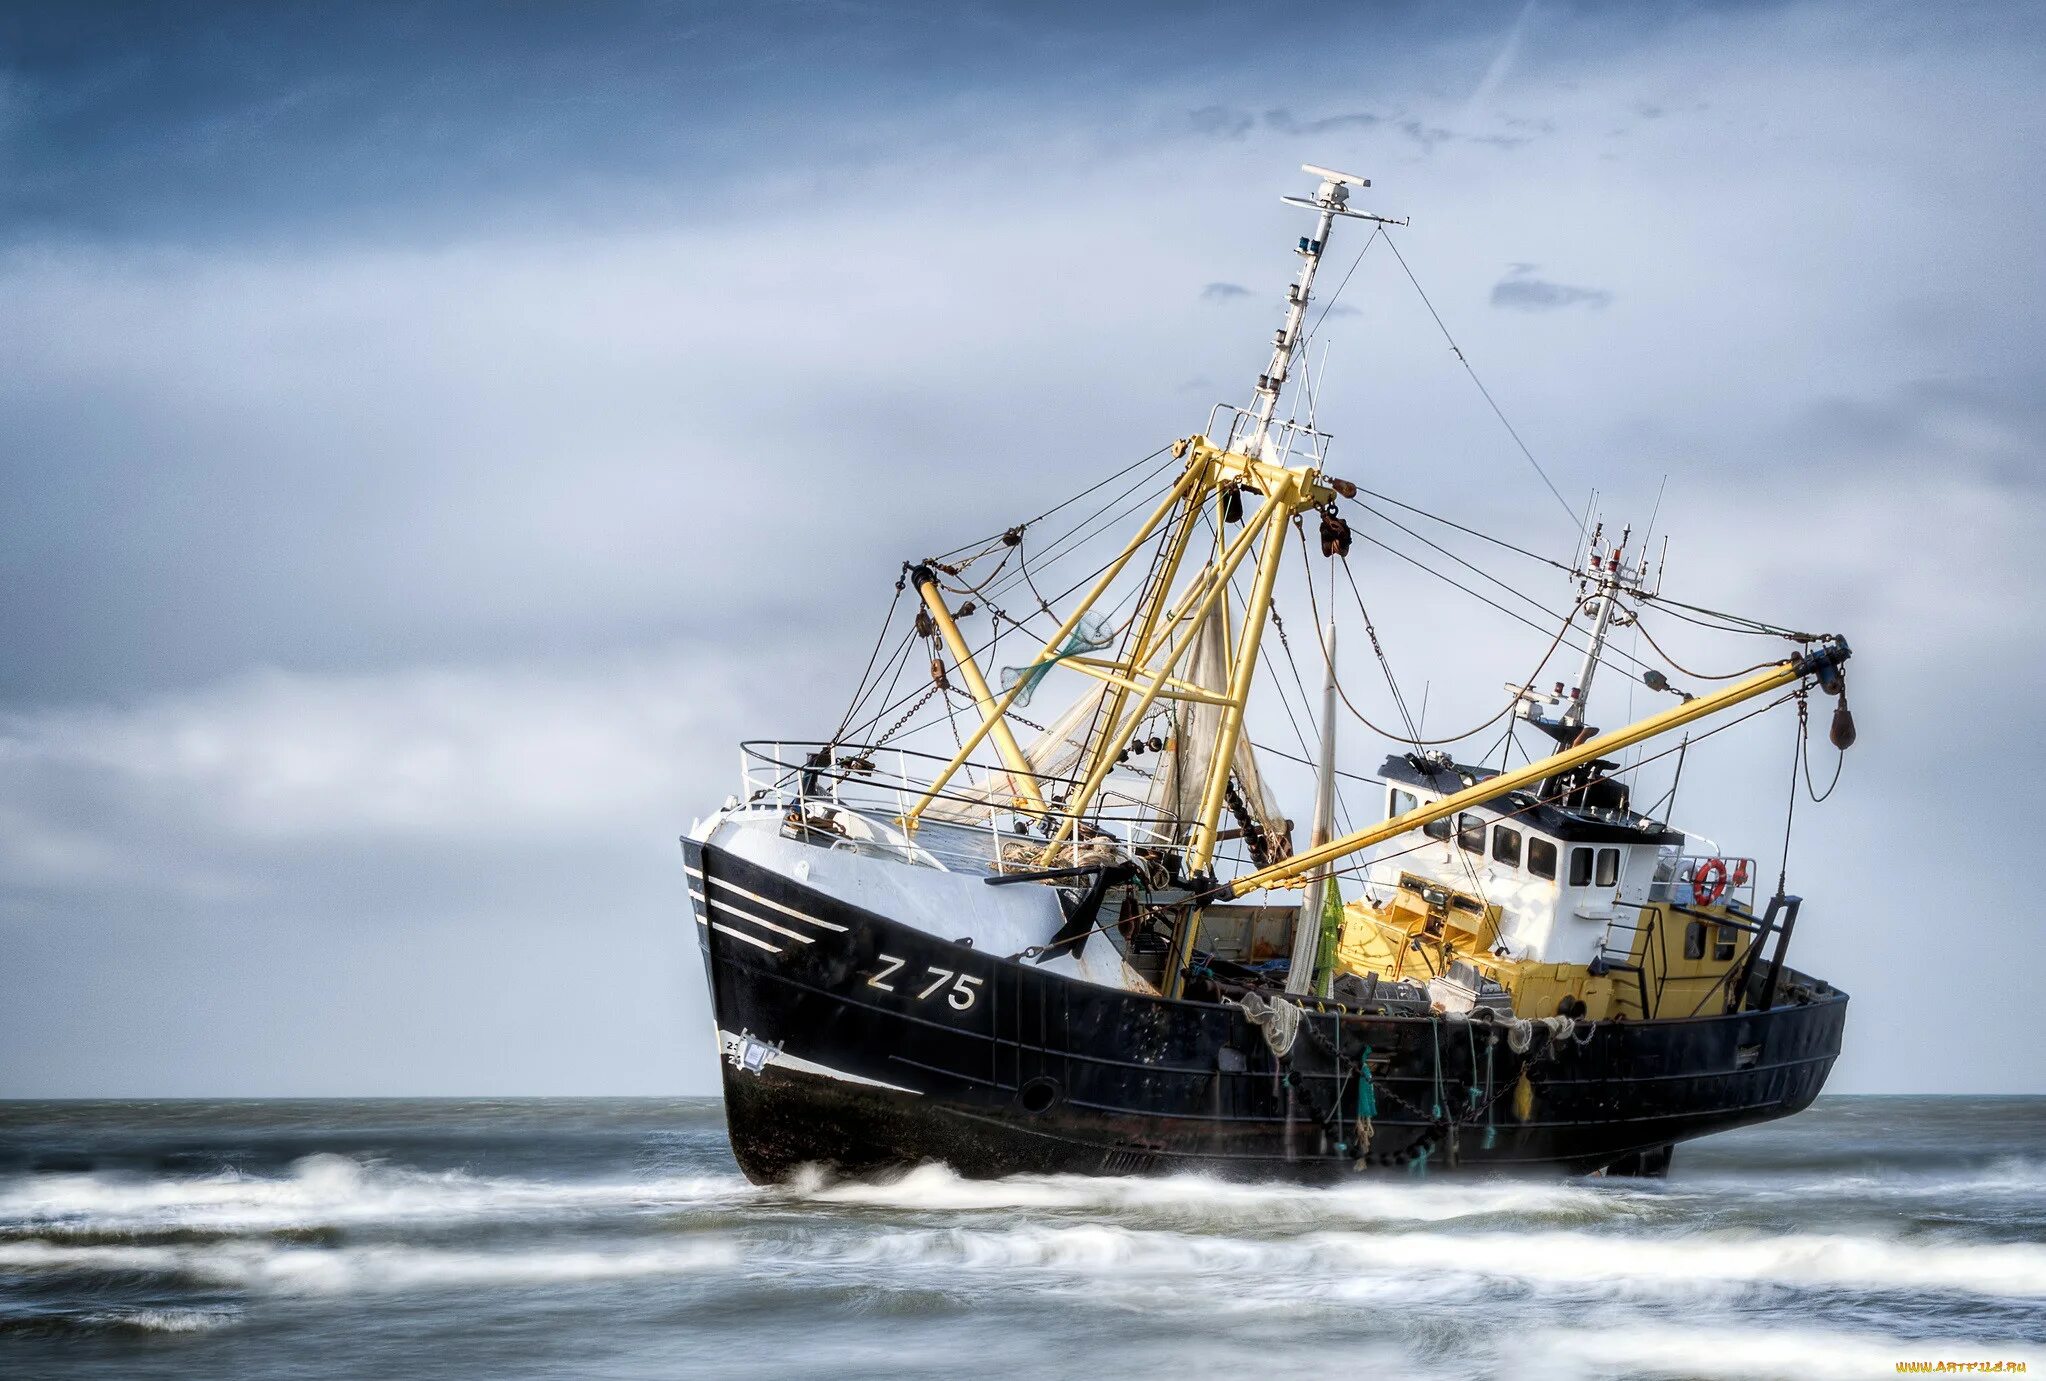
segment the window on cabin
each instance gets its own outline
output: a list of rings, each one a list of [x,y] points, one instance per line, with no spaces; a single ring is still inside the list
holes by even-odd
[[[1422,827],[1425,835],[1430,838],[1445,841],[1451,838],[1454,828],[1452,818],[1445,816],[1428,823]]]
[[[1602,887],[1616,886],[1619,874],[1619,850],[1615,848],[1602,848],[1597,851],[1595,885]]]
[[[1417,808],[1419,802],[1413,793],[1395,788],[1390,793],[1389,818],[1400,816]]]
[[[1528,872],[1534,877],[1552,881],[1556,875],[1558,856],[1557,845],[1547,840],[1532,836],[1527,843],[1526,856]]]
[[[1492,842],[1492,860],[1516,868],[1520,865],[1522,840],[1520,830],[1502,824],[1494,827]]]
[[[1473,812],[1463,812],[1458,816],[1457,839],[1460,848],[1467,852],[1482,855],[1485,850],[1487,826],[1483,818]]]
[[[1736,951],[1738,931],[1735,927],[1728,925],[1719,925],[1717,929],[1714,946],[1714,961],[1725,962],[1733,960]]]
[[[1571,849],[1568,881],[1571,886],[1581,887],[1590,885],[1593,874],[1593,850],[1584,846]]]
[[[1701,921],[1692,920],[1686,927],[1684,946],[1684,958],[1691,960],[1703,959],[1705,950],[1705,924]]]

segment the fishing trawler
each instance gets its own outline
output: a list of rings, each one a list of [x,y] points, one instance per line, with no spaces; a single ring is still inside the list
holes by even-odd
[[[1673,601],[1632,533],[1581,522],[1567,571],[1567,608],[1527,599],[1548,650],[1479,729],[1431,741],[1408,719],[1375,777],[1338,767],[1338,714],[1367,721],[1338,674],[1337,597],[1349,590],[1400,715],[1406,706],[1349,560],[1359,521],[1445,521],[1332,474],[1304,373],[1315,279],[1335,226],[1359,220],[1390,245],[1393,221],[1352,205],[1368,180],[1310,164],[1316,192],[1285,200],[1314,214],[1269,359],[1247,407],[1217,405],[1204,428],[1038,516],[902,568],[885,626],[836,731],[818,741],[744,744],[743,788],[682,839],[688,892],[711,991],[731,1145],[750,1179],[777,1182],[808,1165],[859,1177],[937,1161],[963,1174],[1196,1172],[1319,1181],[1370,1171],[1517,1170],[1660,1175],[1680,1141],[1797,1112],[1816,1098],[1841,1047],[1847,995],[1786,963],[1801,901],[1782,886],[1757,905],[1758,864],[1674,823],[1636,800],[1643,768],[1694,753],[1719,729],[1818,693],[1835,697],[1834,746],[1849,744],[1844,641]],[[1679,669],[1648,630],[1663,615],[1775,645],[1758,666],[1714,677]],[[1622,661],[1664,708],[1603,732],[1586,721],[1593,679]],[[1277,608],[1292,551],[1317,625],[1308,674],[1323,683],[1317,716]],[[1304,846],[1269,782],[1275,754],[1314,774],[1315,810]],[[1298,734],[1294,753],[1253,740],[1252,709],[1275,695]],[[1621,656],[1613,631],[1637,628],[1655,657]],[[1499,751],[1441,751],[1497,730]],[[1550,663],[1576,654],[1575,681],[1551,678]],[[1055,685],[1071,700],[1037,722]]]

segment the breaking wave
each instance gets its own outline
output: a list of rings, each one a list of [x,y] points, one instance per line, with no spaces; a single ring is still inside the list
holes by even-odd
[[[755,1193],[737,1174],[680,1176],[643,1180],[550,1181],[474,1175],[460,1171],[428,1173],[322,1153],[299,1160],[283,1176],[254,1176],[226,1170],[205,1176],[147,1178],[112,1174],[62,1174],[27,1177],[0,1186],[0,1236],[61,1233],[68,1229],[95,1235],[188,1231],[231,1233],[435,1221],[527,1221],[601,1213],[663,1210],[739,1202]]]
[[[1351,1370],[1427,1378],[1496,1374],[1542,1380],[1890,1376],[1899,1360],[2030,1360],[2046,1290],[2046,1163],[2028,1149],[2046,1127],[1999,1109],[2000,1143],[1928,1113],[1913,1145],[1964,1146],[1947,1157],[1891,1157],[1818,1133],[1803,1161],[1789,1132],[1756,1167],[1721,1152],[1663,1182],[1366,1177],[1324,1188],[1173,1178],[1030,1176],[978,1182],[929,1166],[877,1184],[807,1176],[778,1189],[747,1185],[716,1137],[648,1118],[646,1131],[620,1132],[617,1114],[582,1110],[556,1140],[451,1135],[378,1107],[372,1133],[311,1156],[302,1120],[268,1145],[245,1131],[262,1113],[243,1109],[213,1161],[196,1151],[187,1111],[158,1160],[146,1145],[117,1164],[179,1166],[179,1171],[76,1169],[0,1173],[0,1342],[55,1360],[100,1349],[111,1374],[142,1374],[123,1360],[157,1349],[186,1374],[292,1375],[312,1356],[358,1374],[551,1375],[603,1370],[623,1375],[939,1374],[961,1355],[1000,1357],[1016,1377],[1149,1369],[1204,1374],[1342,1362]],[[418,1371],[415,1345],[454,1334],[502,1350]],[[81,1139],[67,1130],[45,1160],[75,1167]]]

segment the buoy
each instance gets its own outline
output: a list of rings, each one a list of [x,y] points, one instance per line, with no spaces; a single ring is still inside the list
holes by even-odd
[[[1528,1120],[1533,1110],[1533,1088],[1524,1068],[1518,1077],[1513,1094],[1513,1109],[1516,1119],[1523,1122]]]

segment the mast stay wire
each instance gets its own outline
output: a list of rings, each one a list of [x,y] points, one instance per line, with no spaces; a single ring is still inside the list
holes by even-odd
[[[1817,636],[1744,616],[1687,604],[1660,593],[1642,597],[1672,616],[1717,631],[1756,636],[1774,636],[1801,643],[1817,641]],[[1570,575],[1578,574],[1572,566],[1386,494],[1358,485],[1358,493]],[[1680,610],[1722,621],[1713,624],[1677,611]],[[1359,502],[1359,507],[1370,513],[1370,507]]]
[[[1492,396],[1447,328],[1390,235],[1385,234],[1385,241],[1442,333],[1446,342],[1524,457],[1563,510],[1568,520],[1576,526],[1581,544],[1583,525],[1577,514],[1548,475]]]
[[[1388,731],[1373,722],[1352,704],[1338,677],[1337,688],[1339,696],[1350,713],[1371,729],[1384,737],[1399,742],[1405,742],[1415,747],[1439,746],[1457,742],[1471,737],[1489,728],[1512,711],[1518,699],[1510,700],[1502,710],[1474,728],[1450,737],[1431,739],[1423,739],[1416,733],[1410,731],[1410,737]],[[1571,619],[1566,619],[1547,650],[1530,675],[1520,684],[1531,685],[1540,674],[1559,646],[1564,645],[1564,635],[1570,627],[1574,615],[1574,611]],[[1378,640],[1375,631],[1371,626],[1369,616],[1361,597],[1361,589],[1357,586],[1354,575],[1346,561],[1344,565],[1345,574],[1350,583],[1361,614],[1364,618],[1374,646],[1378,648]],[[1513,616],[1533,627],[1540,627],[1514,613]],[[1379,654],[1382,666],[1386,663],[1381,649]],[[1385,548],[1397,555],[1405,555],[1391,548]],[[1389,665],[1385,665],[1389,681],[1391,677]],[[1404,718],[1404,707],[1402,701],[1402,712]],[[1511,613],[1509,609],[1501,611]],[[1394,694],[1398,693],[1395,685]],[[1365,540],[1373,540],[1367,536]]]
[[[880,722],[883,717],[920,695],[921,691],[913,689],[898,699],[886,700],[875,712],[860,724],[859,733],[863,735]],[[1066,590],[1060,592],[1056,597],[1063,598],[1103,573],[1113,561],[1112,557],[1109,562],[1105,562]],[[1000,631],[997,626],[989,637],[974,649],[974,655],[978,657],[986,653],[993,647],[1000,637]],[[1128,497],[1135,487],[1108,501],[1101,510],[1097,511],[1093,518],[1099,519],[1110,508]],[[1016,578],[1013,574],[1009,579],[998,585],[991,591],[991,595],[999,595],[1004,591],[1013,587]],[[1035,614],[1027,615],[1022,619],[1016,619],[1005,614],[999,615],[1019,627],[1027,627],[1029,620]],[[1160,491],[1153,491],[1123,512],[1132,512],[1135,508],[1153,500]],[[1082,519],[1080,524],[1069,530],[1066,536],[1070,536],[1080,528],[1088,525],[1093,519]],[[899,724],[884,737],[891,738],[903,730],[903,724]],[[905,637],[904,650],[905,655],[910,643],[914,641],[914,631]],[[1144,480],[1139,480],[1137,488],[1146,483],[1151,477],[1146,476]],[[891,681],[890,689],[887,694],[892,697],[895,681]],[[898,666],[896,680],[899,680],[900,666]],[[990,602],[991,615],[996,612]],[[926,727],[918,724],[917,729]],[[1071,551],[1064,554],[1070,555]]]
[[[1012,528],[983,539],[976,539],[937,556],[933,560],[945,560],[976,547],[987,547],[1002,541],[1008,531],[1025,529],[1085,498],[1170,450],[1170,442],[1046,510]]]
[[[1366,504],[1358,503],[1359,508],[1402,532],[1468,570],[1482,579],[1519,599],[1552,620],[1563,617],[1558,612],[1531,596],[1486,571],[1472,562],[1425,537],[1385,514],[1379,513]],[[1638,667],[1646,669],[1648,664],[1632,654],[1616,647],[1610,647],[1609,651],[1632,662]],[[1576,612],[1581,611],[1583,604],[1581,599],[1570,617],[1574,619]],[[1569,645],[1576,650],[1584,650],[1574,643]],[[1441,572],[1429,571],[1442,579]],[[1456,588],[1465,589],[1467,593],[1475,593],[1460,585]],[[1423,564],[1422,569],[1430,570]],[[1414,559],[1407,557],[1410,562]]]

